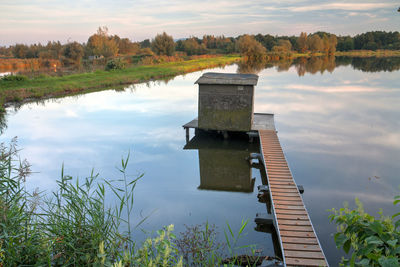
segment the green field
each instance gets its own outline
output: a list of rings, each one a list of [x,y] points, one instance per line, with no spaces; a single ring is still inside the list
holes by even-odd
[[[86,92],[97,91],[112,88],[119,88],[125,85],[144,82],[151,80],[166,79],[182,74],[209,68],[227,65],[239,61],[241,57],[232,55],[230,56],[221,56],[210,58],[204,58],[185,61],[163,63],[155,65],[146,65],[130,67],[122,70],[106,71],[97,71],[89,73],[75,74],[58,77],[51,77],[47,76],[17,81],[4,81],[0,80],[0,103],[1,107],[8,102],[19,102],[28,99],[39,99],[69,95]]]

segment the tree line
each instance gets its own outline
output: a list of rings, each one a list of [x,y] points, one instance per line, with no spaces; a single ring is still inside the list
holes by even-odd
[[[337,51],[362,50],[376,50],[381,49],[400,50],[400,32],[391,32],[377,31],[360,34],[353,36],[338,36],[325,32],[318,32],[311,34],[303,32],[298,36],[274,36],[269,34],[243,35],[236,37],[205,35],[201,38],[192,36],[186,39],[175,40],[165,32],[157,35],[152,40],[148,39],[138,42],[133,42],[129,39],[110,34],[107,27],[99,27],[96,33],[90,36],[86,43],[70,42],[62,44],[58,41],[49,41],[45,46],[39,43],[30,45],[22,44],[17,44],[6,47],[0,47],[0,56],[4,57],[27,58],[54,59],[60,60],[65,64],[80,64],[82,59],[107,58],[114,57],[118,55],[135,55],[140,54],[149,55],[153,54],[171,56],[178,52],[189,55],[241,53],[247,60],[259,61],[266,57],[266,52],[279,53],[297,52],[302,53],[318,53],[333,54]]]

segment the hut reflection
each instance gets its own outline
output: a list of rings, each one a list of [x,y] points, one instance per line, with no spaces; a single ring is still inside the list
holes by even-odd
[[[199,154],[200,184],[198,189],[238,192],[250,193],[254,191],[254,186],[255,178],[252,178],[252,166],[249,159],[251,153],[256,153],[259,149],[257,143],[249,143],[247,138],[241,138],[232,136],[228,139],[223,139],[219,136],[215,134],[202,134],[202,130],[198,130],[196,135],[185,145],[184,149],[197,149]]]

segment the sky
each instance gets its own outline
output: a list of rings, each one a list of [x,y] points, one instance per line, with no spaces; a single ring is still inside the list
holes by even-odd
[[[89,36],[95,32],[99,26],[107,26],[110,33],[129,38],[133,41],[141,41],[148,38],[152,38],[158,33],[166,32],[176,39],[192,36],[201,37],[205,34],[236,36],[246,33],[251,34],[298,35],[303,31],[309,33],[317,31],[325,31],[341,35],[353,35],[374,30],[395,31],[400,30],[400,12],[396,12],[400,5],[399,0],[366,0],[332,1],[310,0],[254,0],[250,1],[232,0],[112,0],[0,0],[0,45],[9,45],[17,43],[46,43],[50,40],[58,40],[64,43],[71,41],[86,42]]]

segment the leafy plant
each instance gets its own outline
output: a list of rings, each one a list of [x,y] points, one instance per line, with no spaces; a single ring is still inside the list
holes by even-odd
[[[180,233],[180,238],[177,239],[176,242],[179,252],[183,257],[184,263],[191,266],[200,266],[206,263],[211,267],[215,262],[219,261],[222,256],[222,251],[226,245],[217,241],[217,233],[215,225],[210,225],[207,221],[206,223],[192,226],[185,225],[187,231]]]
[[[115,58],[110,60],[106,63],[105,70],[107,71],[123,69],[127,68],[126,67],[126,61],[120,58]]]
[[[357,209],[353,210],[349,209],[347,204],[339,210],[332,209],[333,214],[328,217],[338,225],[338,231],[334,237],[336,246],[343,249],[347,255],[351,252],[351,259],[342,258],[342,264],[346,266],[399,266],[400,250],[400,231],[399,233],[400,220],[394,218],[400,215],[400,212],[395,214],[391,217],[385,217],[380,211],[380,218],[375,218],[364,211],[362,204],[357,198],[356,201]],[[400,196],[396,196],[394,203],[396,206],[400,201]]]
[[[6,75],[0,78],[0,81],[10,82],[13,81],[23,81],[28,80],[28,77],[24,75],[16,75],[10,74],[12,75]]]

